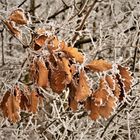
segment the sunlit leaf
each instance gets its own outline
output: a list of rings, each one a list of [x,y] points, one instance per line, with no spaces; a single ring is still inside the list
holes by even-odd
[[[91,70],[93,70],[95,72],[101,72],[106,71],[112,69],[112,64],[108,62],[105,60],[100,59],[98,60],[94,60],[92,61],[88,64],[85,66]]]
[[[75,98],[76,101],[82,101],[86,99],[91,93],[90,87],[88,81],[87,82],[87,77],[85,72],[82,68],[79,75],[79,80],[78,85],[76,89]]]
[[[29,99],[30,103],[29,108],[29,112],[36,113],[38,109],[39,100],[38,95],[39,94],[34,91],[33,90],[30,94]]]
[[[28,21],[25,15],[25,12],[21,9],[17,9],[13,11],[12,12],[9,17],[9,20],[13,21],[18,24],[22,25],[27,24]]]
[[[128,68],[120,66],[119,64],[118,67],[120,73],[119,74],[121,75],[121,79],[124,84],[124,88],[127,93],[131,88],[132,84],[133,77],[132,79],[131,73],[128,69]]]
[[[12,88],[13,92],[11,91],[12,92],[8,91],[6,92],[1,103],[1,108],[4,114],[4,116],[8,118],[11,122],[15,123],[20,120],[20,105],[21,95],[20,91],[18,87],[15,87],[13,90]]]
[[[49,70],[47,69],[44,61],[42,60],[44,59],[40,59],[37,61],[38,71],[38,78],[37,82],[38,86],[45,88],[48,87],[49,84],[48,77]]]
[[[65,46],[64,44],[61,48],[62,50],[66,55],[66,56],[70,58],[74,58],[76,62],[83,63],[84,59],[84,55],[80,52],[79,52],[77,48],[69,47],[65,44]]]

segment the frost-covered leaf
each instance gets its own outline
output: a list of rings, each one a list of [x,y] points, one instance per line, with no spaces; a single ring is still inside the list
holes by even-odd
[[[38,109],[39,102],[38,93],[34,91],[32,91],[29,96],[30,105],[29,106],[29,112],[36,113]]]
[[[5,24],[11,33],[12,34],[18,38],[21,38],[21,31],[16,27],[15,27],[14,23],[13,23],[10,21],[6,21],[8,20],[4,21]]]
[[[66,56],[70,58],[74,58],[76,62],[83,63],[84,59],[84,55],[80,52],[79,52],[77,48],[69,47],[65,44],[62,46],[61,47],[62,51],[66,54]]]
[[[85,71],[82,69],[81,68],[79,75],[79,80],[78,85],[76,89],[75,96],[75,100],[77,101],[81,101],[85,100],[89,95],[90,97],[91,92],[89,84],[87,80],[87,77]]]
[[[28,21],[25,15],[25,13],[23,9],[17,9],[13,11],[12,11],[9,17],[9,20],[13,21],[18,24],[22,25],[27,24]]]
[[[76,81],[72,80],[70,84],[68,86],[70,91],[69,92],[69,99],[68,97],[69,101],[68,99],[69,105],[69,107],[74,111],[76,111],[78,108],[78,103],[75,99],[76,85]]]
[[[17,88],[19,87],[15,87],[13,90],[13,92],[7,91],[5,94],[1,103],[1,109],[3,110],[4,116],[8,118],[11,122],[15,123],[20,120],[20,103],[21,97],[20,93],[21,94],[19,89]]]
[[[127,92],[131,89],[132,83],[133,77],[132,79],[131,72],[128,70],[129,69],[120,65],[118,65],[119,73],[121,76],[121,81],[123,82],[125,91]]]
[[[107,119],[110,116],[116,105],[116,101],[117,101],[115,97],[116,96],[110,95],[110,94],[105,87],[106,87],[106,83],[105,83],[104,79],[100,79],[100,84],[98,89],[94,92],[93,92],[91,97],[89,98],[88,99],[85,104],[85,109],[89,110],[91,111],[89,115],[91,118],[92,119],[95,121],[98,119],[99,119],[100,116]]]
[[[38,86],[45,88],[48,87],[49,83],[48,76],[49,71],[46,66],[44,61],[42,60],[44,59],[39,59],[38,61],[37,59],[38,73],[38,78],[37,82]]]
[[[112,64],[110,63],[105,60],[99,59],[101,60],[94,60],[92,61],[88,64],[85,66],[91,70],[93,70],[95,72],[101,72],[106,71],[112,69]]]

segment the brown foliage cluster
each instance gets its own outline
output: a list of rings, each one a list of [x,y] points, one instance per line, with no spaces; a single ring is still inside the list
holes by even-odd
[[[74,111],[78,110],[80,104],[87,111],[89,115],[92,120],[98,120],[100,117],[108,119],[111,114],[115,108],[118,102],[122,101],[124,99],[131,89],[132,83],[132,78],[131,73],[127,68],[117,64],[112,64],[112,63],[102,59],[97,60],[93,60],[90,62],[85,62],[85,58],[84,54],[78,51],[78,49],[67,45],[65,41],[60,41],[56,36],[52,35],[48,35],[46,30],[43,28],[36,29],[29,47],[35,51],[35,55],[32,55],[32,59],[29,66],[29,74],[30,78],[33,83],[34,87],[38,88],[40,87],[54,92],[59,94],[63,94],[63,91],[69,89],[69,93],[68,97],[69,107]],[[30,87],[26,86],[22,89],[18,86],[14,86],[14,87],[6,92],[1,102],[1,108],[5,117],[7,117],[10,121],[15,122],[20,121],[20,110],[29,112],[36,113],[40,104],[41,106],[44,98],[35,88],[30,90]],[[5,24],[12,34],[18,36],[20,31],[15,28],[12,24],[26,25],[28,22],[25,15],[23,10],[19,9],[13,11],[7,20],[5,20]],[[97,72],[99,84],[96,90],[94,86],[96,82],[92,76],[92,75]]]

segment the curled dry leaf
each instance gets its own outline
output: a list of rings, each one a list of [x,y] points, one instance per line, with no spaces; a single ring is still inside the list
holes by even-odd
[[[30,64],[29,69],[29,74],[30,80],[31,80],[35,83],[37,83],[38,75],[37,67],[38,69],[36,62],[36,60],[32,60],[34,61]]]
[[[9,120],[13,122],[14,123],[20,120],[20,101],[19,96],[15,96],[12,94],[11,94],[8,99],[7,104],[7,108],[8,116]]]
[[[27,24],[28,21],[25,15],[25,14],[24,10],[20,9],[18,9],[14,10],[11,14],[10,13],[9,20],[13,21],[18,24],[22,25]]]
[[[76,81],[72,80],[70,84],[69,85],[69,91],[70,89],[69,94],[69,98],[68,103],[69,101],[69,107],[74,111],[76,111],[78,108],[78,103],[75,99],[76,85]]]
[[[46,67],[45,62],[44,63],[43,59],[39,59],[38,61],[37,59],[37,63],[36,61],[38,68],[38,77],[36,78],[38,78],[37,82],[38,86],[45,88],[48,87],[49,83],[48,76],[49,71]]]
[[[89,117],[93,120],[95,121],[100,117],[99,110],[99,106],[95,106],[94,102],[95,101],[90,98],[92,97],[89,97],[85,102],[85,109],[89,111],[90,111]]]
[[[35,44],[41,47],[45,45],[46,39],[49,38],[45,35],[41,35],[36,38],[35,39]]]
[[[53,68],[52,68],[50,72],[50,79],[49,77],[50,85],[51,89],[55,92],[61,94],[59,93],[63,93],[61,92],[65,89],[66,83],[66,75],[65,71]]]
[[[107,119],[107,117],[108,119],[114,109],[116,105],[116,99],[114,97],[110,96],[109,96],[107,101],[105,105],[100,107],[99,112],[101,116],[102,117]]]
[[[12,34],[18,38],[21,38],[21,32],[18,28],[17,29],[11,21],[4,21],[5,24],[11,33]]]
[[[121,75],[121,79],[124,85],[125,92],[127,92],[131,89],[132,83],[133,77],[132,79],[131,72],[129,72],[128,68],[120,66],[119,64],[118,67],[120,73],[119,74]]]
[[[121,92],[120,85],[118,83],[118,79],[117,81],[116,76],[112,75],[114,76],[110,75],[106,75],[105,79],[108,85],[111,89],[115,97],[117,97],[118,100],[120,97]]]
[[[105,79],[109,87],[113,90],[115,89],[115,81],[112,75],[106,75]]]
[[[79,75],[79,80],[78,85],[76,89],[75,96],[75,100],[77,101],[81,101],[85,100],[89,95],[90,97],[91,92],[89,84],[87,80],[87,77],[85,72],[82,68]]]
[[[21,100],[20,104],[21,110],[28,111],[29,109],[29,103],[30,103],[29,99],[29,95],[27,94],[24,93],[26,92],[21,92]]]
[[[48,77],[49,70],[47,68],[43,59],[41,58],[37,59],[36,59],[30,64],[30,68],[29,70],[30,74],[30,78],[33,82],[37,83],[38,86],[45,88],[49,86],[49,82]]]
[[[117,79],[115,79],[115,90],[113,91],[115,96],[119,99],[120,98],[121,90],[120,85],[118,83]]]
[[[5,117],[8,117],[7,106],[7,102],[9,97],[11,93],[10,91],[6,91],[6,93],[5,93],[1,102],[0,107],[2,110]]]
[[[20,91],[16,86],[13,90],[13,93],[9,91],[6,92],[1,103],[1,109],[3,110],[4,116],[8,118],[11,122],[15,123],[20,120],[20,100],[21,98]]]
[[[90,115],[91,119],[95,120],[99,119],[100,116],[107,119],[111,114],[113,110],[114,109],[116,104],[116,100],[115,97],[109,95],[107,91],[108,90],[103,89],[101,90],[99,90],[94,93],[93,92],[93,96],[91,100],[91,113]]]
[[[45,46],[46,42],[46,39],[49,38],[45,35],[41,35],[37,36],[34,36],[32,42],[30,46],[32,46],[30,47],[36,51],[40,50],[41,48]]]
[[[60,59],[62,60],[58,60],[58,69],[63,70],[65,72],[66,76],[65,83],[68,84],[71,82],[72,78],[72,74],[69,62],[69,60],[64,57],[62,58]]]
[[[39,94],[34,90],[30,91],[28,86],[25,86],[24,89],[25,90],[21,92],[21,99],[20,106],[23,111],[28,111],[34,113],[36,113],[38,108],[38,106],[44,107],[43,106],[43,97],[44,99],[43,95]]]
[[[48,57],[47,62],[50,64],[49,67],[57,67],[57,59],[55,55],[56,54],[51,53]]]
[[[60,45],[62,50],[66,55],[68,58],[74,58],[76,62],[83,63],[84,59],[84,55],[80,52],[79,52],[77,48],[69,47],[65,44],[63,43],[64,44],[61,43]]]
[[[120,74],[116,74],[115,78],[116,78],[117,83],[119,86],[120,90],[119,101],[122,101],[123,99],[126,95],[126,93],[124,87],[124,83],[122,81]]]
[[[50,53],[54,52],[53,51],[58,49],[59,48],[59,44],[60,42],[56,36],[49,36],[47,40],[47,44],[48,42],[47,47]]]
[[[35,91],[32,91],[29,96],[30,105],[29,106],[29,112],[36,113],[38,109],[39,100],[38,95]]]
[[[34,31],[39,35],[46,35],[46,29],[44,28],[39,28]]]
[[[50,86],[54,92],[61,93],[63,91],[67,84],[69,84],[71,82],[73,74],[71,70],[73,69],[74,72],[74,66],[73,68],[71,67],[70,66],[69,60],[66,58],[65,57],[59,58],[56,59],[54,55],[51,55],[50,60],[51,60],[51,64],[49,61],[50,75],[50,80],[49,78],[50,83]]]
[[[101,60],[94,60],[90,62],[90,63],[86,65],[86,68],[90,68],[89,69],[94,71],[95,72],[101,72],[106,71],[112,69],[112,64],[108,62],[105,60],[99,59]]]
[[[105,90],[106,84],[104,80],[105,79],[100,79],[100,85],[98,89],[93,93],[92,92],[92,96],[88,98],[85,104],[85,109],[89,110],[90,111],[91,111],[89,115],[91,118],[91,119],[95,120],[99,119],[100,116],[104,118],[108,118],[111,114],[116,104],[116,100],[117,101],[115,97],[110,95],[106,89]]]

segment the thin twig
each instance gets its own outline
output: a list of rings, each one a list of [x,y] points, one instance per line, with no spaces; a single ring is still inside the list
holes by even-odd
[[[18,6],[19,9],[27,0],[25,0],[21,2]]]
[[[64,0],[61,0],[65,7],[69,7],[68,6]]]
[[[40,4],[38,4],[38,5],[34,7],[34,8],[29,10],[28,12],[31,13],[31,12],[36,10],[37,9],[42,5]]]
[[[66,6],[62,9],[59,11],[48,17],[48,21],[49,20],[56,17],[58,15],[63,12],[67,10],[71,7],[73,6],[71,4],[70,6]]]
[[[91,42],[91,38],[90,38],[86,38],[86,39],[79,40],[78,39],[74,45],[74,47],[75,47],[79,46],[83,44],[90,43]],[[92,38],[94,42],[95,41],[96,43],[97,39],[98,38],[94,37]]]
[[[103,138],[104,135],[107,130],[112,122],[113,122],[113,119],[125,108],[127,107],[125,106],[129,105],[125,102],[123,105],[119,105],[121,106],[117,108],[119,108],[116,112],[111,118],[105,127],[104,130],[101,135],[100,138]],[[131,112],[131,108],[133,107],[134,102],[140,100],[135,96],[134,98],[133,96],[132,103],[131,104],[128,112]]]
[[[70,17],[68,21],[71,21],[74,17],[78,16],[82,16],[81,15],[85,10],[87,7],[88,0],[85,1],[87,2],[84,2],[84,4],[80,6],[82,8],[80,9],[79,10],[75,4],[75,3],[74,1],[75,8],[78,12],[71,17]]]
[[[15,38],[22,44],[23,48],[28,48],[30,46],[25,45],[24,42],[17,37],[8,29],[4,19],[1,17],[0,16],[0,20],[1,20],[3,25],[5,26],[7,31]]]
[[[31,15],[34,16],[35,16],[35,0],[30,0],[30,7]]]
[[[87,4],[89,0],[86,0],[82,6],[80,11],[79,11],[78,15],[80,15],[85,11]]]
[[[127,112],[127,122],[128,134],[128,140],[131,140],[131,136],[130,127],[130,115],[128,111]]]
[[[138,46],[136,46],[134,52],[133,63],[132,68],[133,74],[135,72],[135,68],[137,56]]]
[[[2,55],[2,66],[5,65],[5,61],[4,52],[4,35],[3,34],[4,28],[1,32],[1,40],[2,38],[1,42],[2,52],[1,51]]]
[[[24,68],[25,70],[27,59],[28,61],[29,56],[28,54],[28,56],[23,62],[21,66],[21,70],[18,76],[17,77],[16,82],[15,80],[15,85],[18,83],[21,78]]]
[[[90,13],[97,2],[99,0],[94,0],[94,1],[91,5],[86,14],[81,22],[80,26],[75,30],[78,31],[79,31],[83,29],[84,25],[86,20],[90,14]],[[72,41],[74,45],[75,43],[75,42],[78,36],[78,33],[76,33],[73,38]]]
[[[120,109],[113,115],[105,127],[104,130],[101,135],[100,138],[102,138],[110,125],[115,117],[119,114],[118,113],[122,111],[127,105],[127,103],[124,103]]]

